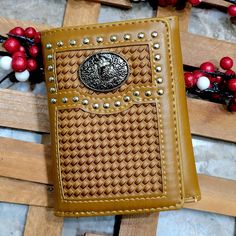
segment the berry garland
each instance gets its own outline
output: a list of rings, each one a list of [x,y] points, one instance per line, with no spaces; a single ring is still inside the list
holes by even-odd
[[[214,64],[208,61],[201,64],[200,68],[189,66],[184,66],[185,71],[184,76],[185,83],[187,94],[190,95],[215,102],[220,103],[227,105],[229,111],[236,112],[236,73],[231,69],[233,66],[233,61],[230,57],[226,56],[221,59],[219,63],[221,68],[226,71],[223,72],[216,68]]]
[[[9,72],[5,77],[0,80],[0,83],[4,81],[5,79],[9,78],[14,81],[18,81],[20,82],[27,81],[29,78],[32,83],[35,83],[43,81],[43,66],[42,61],[40,33],[36,31],[34,27],[29,27],[25,29],[19,27],[15,27],[8,32],[7,37],[0,35],[0,42],[6,51],[0,51],[0,56],[2,56],[0,59],[0,69],[4,70]]]

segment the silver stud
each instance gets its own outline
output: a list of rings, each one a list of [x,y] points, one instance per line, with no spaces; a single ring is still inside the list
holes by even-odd
[[[51,49],[52,47],[53,46],[49,43],[47,43],[46,46],[47,49]]]
[[[154,39],[155,38],[158,36],[158,32],[154,31],[151,33],[151,35]]]
[[[67,103],[68,99],[69,98],[63,97],[62,100],[63,103]]]
[[[145,94],[147,96],[151,96],[152,94],[152,92],[150,91],[146,91]]]
[[[76,45],[76,40],[69,40],[69,43],[71,46]]]
[[[95,103],[94,105],[93,103],[93,108],[96,109],[100,108],[99,107],[99,104]]]
[[[57,101],[55,98],[52,98],[51,101],[51,103],[55,104]]]
[[[50,82],[54,82],[55,80],[55,78],[53,77],[49,77],[48,80]]]
[[[102,43],[103,41],[103,37],[97,37],[96,41],[98,42],[96,43]]]
[[[53,70],[53,66],[51,65],[48,66],[48,71],[52,71]]]
[[[76,96],[75,96],[72,98],[73,102],[78,102],[79,100],[80,99]]]
[[[50,60],[54,57],[50,54],[48,55],[47,56],[47,60]]]
[[[130,40],[131,39],[131,35],[129,34],[125,34],[124,37],[125,40]]]
[[[158,84],[159,84],[163,83],[163,79],[160,77],[159,76],[156,80]]]
[[[135,96],[139,96],[140,94],[140,92],[138,91],[134,91],[133,94]]]
[[[111,35],[110,40],[110,41],[114,42],[117,41],[117,36],[115,35]]]
[[[90,42],[88,38],[84,38],[83,40],[83,44],[88,44]]]
[[[153,46],[154,49],[159,49],[160,48],[160,44],[159,43],[155,43]]]
[[[119,101],[117,101],[113,104],[117,107],[119,107],[121,104],[121,102]]]
[[[110,104],[108,103],[104,103],[103,106],[105,109],[109,108],[110,106]]]
[[[126,96],[123,98],[125,102],[129,102],[130,101],[130,97],[128,96]]]
[[[87,99],[83,99],[85,100],[82,100],[82,104],[84,105],[88,105],[89,101]]]
[[[140,32],[139,34],[138,32],[138,37],[139,39],[143,39],[145,36],[146,35],[142,32]]]
[[[154,57],[155,60],[157,61],[161,59],[161,55],[160,54],[156,54]]]
[[[52,87],[51,89],[50,87],[50,93],[55,93],[56,91],[56,89]]]
[[[58,41],[57,44],[58,48],[59,47],[63,46],[63,42],[62,41]]]
[[[163,89],[159,89],[161,90],[158,90],[158,95],[163,95],[164,94],[164,90]]]
[[[161,72],[162,71],[162,67],[161,66],[157,66],[156,68],[156,72]]]

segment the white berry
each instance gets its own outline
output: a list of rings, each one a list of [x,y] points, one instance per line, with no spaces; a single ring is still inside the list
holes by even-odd
[[[206,77],[204,76],[200,76],[202,77],[199,77],[197,83],[197,87],[200,88],[198,89],[202,91],[203,90],[207,90],[205,89],[209,88],[210,84],[210,80]]]
[[[26,70],[22,72],[15,72],[15,77],[19,82],[23,82],[28,80],[30,75],[29,71],[27,70]]]
[[[0,63],[0,68],[3,70],[8,70],[12,69],[11,65],[12,61],[12,58],[8,56],[3,56],[2,58],[1,56]]]

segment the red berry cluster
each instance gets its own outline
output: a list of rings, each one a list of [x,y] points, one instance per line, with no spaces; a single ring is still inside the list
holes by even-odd
[[[201,64],[200,69],[189,72],[184,73],[185,86],[186,86],[188,92],[199,95],[204,98],[207,98],[214,101],[226,103],[230,111],[236,111],[236,73],[232,69],[234,63],[231,57],[226,56],[220,59],[219,65],[223,71],[219,71],[214,64],[208,61]]]
[[[39,56],[40,52],[40,48],[38,44],[40,43],[40,33],[35,30],[35,28],[31,27],[24,29],[20,27],[16,27],[12,29],[8,32],[9,38],[7,38],[3,44],[3,46],[10,55],[11,55],[12,59],[11,65],[12,69],[16,72],[21,72],[27,70],[30,72],[36,70],[38,66],[37,61],[37,57]],[[24,39],[29,39],[28,41],[26,40],[21,40]],[[21,43],[24,42],[24,44]]]
[[[176,6],[178,4],[179,0],[159,0],[157,1],[159,6],[163,7],[172,6]],[[188,2],[194,6],[196,6],[200,4],[201,2],[201,0],[188,0]]]

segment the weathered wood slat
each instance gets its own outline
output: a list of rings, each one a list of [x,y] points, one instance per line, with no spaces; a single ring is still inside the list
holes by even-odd
[[[223,0],[202,0],[202,3],[206,3],[213,6],[214,7],[224,7],[226,8],[232,4]]]
[[[27,215],[27,219],[24,231],[24,236],[43,236],[47,235],[54,236],[60,236],[62,231],[63,223],[63,218],[54,216],[52,208],[48,208],[36,206],[29,206],[28,214]]]
[[[100,3],[106,5],[117,7],[121,8],[128,9],[132,7],[132,5],[130,1],[131,0],[86,0],[89,1]]]
[[[215,177],[208,176],[204,175],[199,175],[199,179],[202,196],[201,201],[192,204],[192,203],[185,204],[184,207],[187,208],[226,215],[227,215],[236,217],[236,181]],[[17,180],[9,178],[0,177],[0,201],[5,202],[9,202],[36,206],[53,207],[53,192],[49,190],[52,188],[49,185],[36,183],[25,181]]]
[[[134,236],[138,235],[147,236],[152,236],[156,235],[157,225],[158,221],[158,217],[159,213],[151,213],[153,214],[148,214],[132,215],[122,216],[121,226],[120,227],[119,236]]]
[[[91,2],[87,1],[79,0],[81,1],[72,0],[68,0],[67,3],[65,12],[63,25],[66,26],[73,26],[85,24],[91,24],[97,22],[100,10],[100,3]]]

